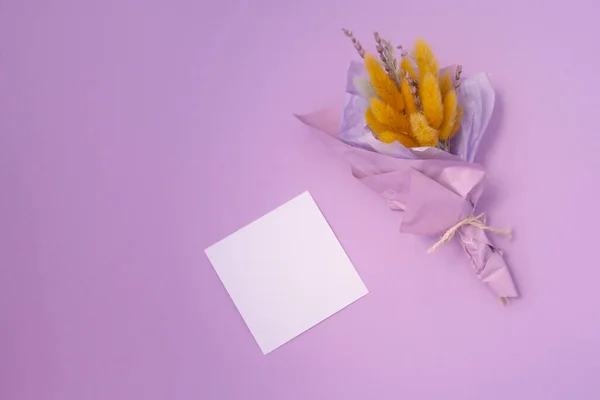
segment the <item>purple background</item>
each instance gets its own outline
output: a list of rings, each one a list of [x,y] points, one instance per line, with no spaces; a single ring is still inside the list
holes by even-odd
[[[238,399],[575,399],[598,398],[600,361],[598,234],[600,216],[597,186],[600,165],[598,20],[593,1],[569,1],[556,5],[546,1],[428,1],[308,0],[293,2],[271,0],[51,1],[1,0],[0,9],[0,387],[1,400]],[[462,62],[466,73],[489,71],[498,93],[497,108],[479,158],[489,170],[489,186],[483,204],[495,226],[511,225],[516,231],[515,241],[496,240],[505,250],[523,297],[504,309],[470,273],[460,249],[452,245],[429,257],[425,252],[430,242],[398,233],[398,217],[350,175],[347,168],[290,115],[342,102],[347,65],[356,55],[339,28],[348,26],[372,49],[371,30],[408,45],[420,34],[430,42],[443,64]],[[369,295],[268,356],[262,355],[204,254],[204,248],[307,189],[311,191],[371,291]]]

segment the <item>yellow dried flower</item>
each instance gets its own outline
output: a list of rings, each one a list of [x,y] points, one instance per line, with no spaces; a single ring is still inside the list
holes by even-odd
[[[442,98],[437,78],[431,72],[427,72],[424,76],[419,87],[419,95],[423,112],[431,126],[436,129],[440,128],[443,118],[443,113]]]
[[[462,116],[463,116],[463,108],[460,106],[458,106],[455,121],[454,126],[450,134],[449,138],[452,138],[458,131],[460,129]]]
[[[379,122],[389,127],[395,132],[402,132],[406,133],[409,132],[410,128],[407,118],[394,108],[380,100],[376,98],[372,98],[370,104],[374,115]]]
[[[417,78],[413,65],[408,56],[403,56],[401,60],[400,68],[408,73],[412,78],[416,80]]]
[[[392,143],[395,141],[397,141],[406,147],[410,148],[414,147],[418,147],[418,145],[415,141],[405,134],[392,132],[390,131],[386,131],[378,135],[376,135],[377,139],[384,143]]]
[[[419,147],[418,143],[410,137],[408,135],[400,133],[396,133],[398,134],[395,134],[395,140],[402,144],[403,145],[408,148]]]
[[[458,104],[456,92],[454,90],[450,90],[444,97],[443,104],[443,121],[440,127],[439,132],[439,138],[442,140],[447,140],[449,137],[454,127],[457,111],[457,106]]]
[[[383,134],[387,131],[390,131],[390,128],[378,121],[373,112],[371,108],[367,108],[365,115],[365,120],[367,124],[376,137]]]
[[[403,112],[404,108],[404,102],[399,89],[373,55],[369,54],[366,54],[365,59],[365,66],[370,78],[371,83],[382,100],[389,105],[400,112]]]
[[[419,113],[414,113],[410,115],[410,121],[412,129],[413,136],[416,140],[420,146],[436,146],[438,142],[438,134],[437,130],[433,128],[427,123],[427,119],[423,114]]]
[[[452,78],[450,73],[447,69],[442,75],[440,79],[440,88],[442,96],[443,97],[451,90],[453,89],[453,83]]]
[[[418,39],[415,43],[414,53],[414,57],[419,70],[420,82],[428,71],[432,73],[437,81],[439,73],[439,66],[437,60],[434,55],[429,45],[422,39]]]
[[[404,100],[405,109],[407,114],[411,114],[418,111],[413,93],[411,92],[411,88],[407,80],[403,79],[401,83],[401,92],[403,96]]]
[[[388,144],[394,142],[396,139],[396,134],[392,132],[388,131],[384,131],[384,132],[375,135],[377,139],[384,143]]]

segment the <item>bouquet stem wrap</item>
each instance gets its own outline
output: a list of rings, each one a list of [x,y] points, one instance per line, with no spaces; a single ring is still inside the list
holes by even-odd
[[[502,300],[519,296],[501,251],[491,243],[486,232],[493,232],[508,235],[508,231],[498,230],[487,226],[483,215],[474,216],[475,207],[483,191],[484,170],[482,166],[473,162],[475,151],[491,115],[494,99],[494,94],[486,74],[479,74],[463,81],[459,95],[465,108],[464,122],[460,133],[452,144],[458,154],[452,154],[433,147],[408,149],[396,142],[388,144],[378,142],[365,126],[363,116],[368,104],[356,94],[351,84],[347,90],[347,101],[343,110],[329,109],[297,117],[305,124],[325,134],[321,135],[327,144],[348,162],[354,176],[383,197],[391,210],[404,211],[400,232],[443,238],[435,248],[455,237],[459,239],[477,278]],[[363,70],[353,62],[348,75],[349,82]]]

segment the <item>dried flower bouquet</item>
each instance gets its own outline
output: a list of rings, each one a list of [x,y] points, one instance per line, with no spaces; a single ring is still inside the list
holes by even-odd
[[[484,213],[475,214],[476,205],[482,193],[485,172],[482,166],[474,162],[475,155],[492,113],[495,95],[487,74],[483,72],[463,79],[461,65],[441,69],[429,45],[418,39],[409,53],[400,46],[396,47],[378,34],[374,33],[376,56],[366,51],[350,30],[343,29],[344,33],[352,42],[355,49],[364,62],[352,62],[348,72],[345,104],[341,113],[336,109],[329,109],[298,117],[305,124],[327,134],[327,141],[351,166],[353,175],[368,187],[381,195],[391,210],[404,212],[400,232],[442,237],[430,249],[430,253],[457,237],[476,275],[504,305],[511,298],[519,297],[516,287],[500,250],[488,240],[487,232],[509,236],[511,231],[495,229],[487,225]],[[340,122],[332,127],[331,120]]]

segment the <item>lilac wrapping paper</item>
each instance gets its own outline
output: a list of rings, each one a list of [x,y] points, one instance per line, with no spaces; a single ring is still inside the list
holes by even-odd
[[[404,212],[400,228],[401,232],[427,236],[441,235],[462,220],[472,215],[483,190],[485,172],[481,165],[473,162],[478,147],[493,110],[494,92],[487,74],[481,73],[463,80],[458,91],[459,102],[464,109],[461,129],[451,143],[452,154],[430,147],[408,149],[397,142],[386,144],[378,141],[366,127],[363,116],[369,103],[355,89],[354,78],[366,75],[363,64],[353,62],[349,68],[346,101],[343,110],[329,109],[297,117],[305,124],[327,135],[322,136],[327,144],[348,162],[354,176],[383,197],[390,209]],[[469,259],[475,275],[499,298],[518,298],[518,293],[500,250],[491,243],[485,231],[467,224],[459,229],[457,237]]]

